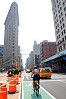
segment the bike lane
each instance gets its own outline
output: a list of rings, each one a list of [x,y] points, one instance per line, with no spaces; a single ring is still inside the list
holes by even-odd
[[[22,82],[23,84],[22,88],[23,86],[23,95],[22,99],[57,99],[54,97],[49,93],[45,90],[44,89],[44,88],[40,86],[39,92],[39,96],[37,97],[34,92],[32,88],[32,82],[30,81],[24,81]]]

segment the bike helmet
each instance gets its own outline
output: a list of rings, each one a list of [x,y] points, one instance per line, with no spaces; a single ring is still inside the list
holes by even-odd
[[[37,66],[34,66],[34,69],[37,69]]]

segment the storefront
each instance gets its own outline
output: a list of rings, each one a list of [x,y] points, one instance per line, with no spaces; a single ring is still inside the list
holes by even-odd
[[[46,64],[46,66],[48,66],[52,68],[53,72],[66,72],[66,50],[64,50],[48,58],[41,62],[42,64]]]

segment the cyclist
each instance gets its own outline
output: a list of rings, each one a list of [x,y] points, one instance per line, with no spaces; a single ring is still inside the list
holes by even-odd
[[[37,67],[38,66],[34,66],[34,68],[31,74],[31,78],[33,75],[33,89],[34,87],[34,81],[37,80],[39,85],[40,83],[40,78],[39,71]]]

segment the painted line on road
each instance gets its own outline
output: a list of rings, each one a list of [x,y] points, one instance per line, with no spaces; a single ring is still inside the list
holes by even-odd
[[[29,79],[28,75],[26,78]]]
[[[24,85],[23,86],[25,89],[22,91],[25,92],[25,94],[23,93],[23,95],[25,95],[25,96],[23,96],[23,98],[22,99],[24,99],[25,98],[26,99],[26,98],[28,96],[29,99],[31,99],[31,96],[33,96],[32,99],[35,99],[35,96],[34,93],[32,92],[32,90],[30,86],[32,86],[32,84],[31,81],[28,82],[28,81],[24,81]],[[47,90],[44,89],[42,86],[40,86],[40,94],[39,94],[40,96],[39,96],[39,99],[43,99],[44,96],[44,99],[56,99],[55,97],[49,93]],[[40,97],[41,96],[41,98]],[[42,90],[43,90],[43,91]],[[28,93],[27,93],[28,92]],[[26,95],[25,94],[26,94]]]
[[[21,86],[22,88],[21,83],[20,84],[19,94],[19,98],[17,99],[20,99],[21,93]]]
[[[64,82],[64,80],[60,80],[60,82],[65,83],[66,83],[66,79]]]
[[[28,79],[30,78],[26,76],[24,76],[23,77],[23,81],[25,78],[26,77],[27,80]]]
[[[42,90],[44,90],[51,98],[56,99],[53,95],[52,95],[46,90],[41,86],[40,86]]]
[[[22,78],[24,81],[24,76]]]
[[[23,78],[22,80],[22,99],[24,99],[24,91],[23,82]]]
[[[40,82],[47,82],[58,81],[62,81],[60,80],[40,80]]]

